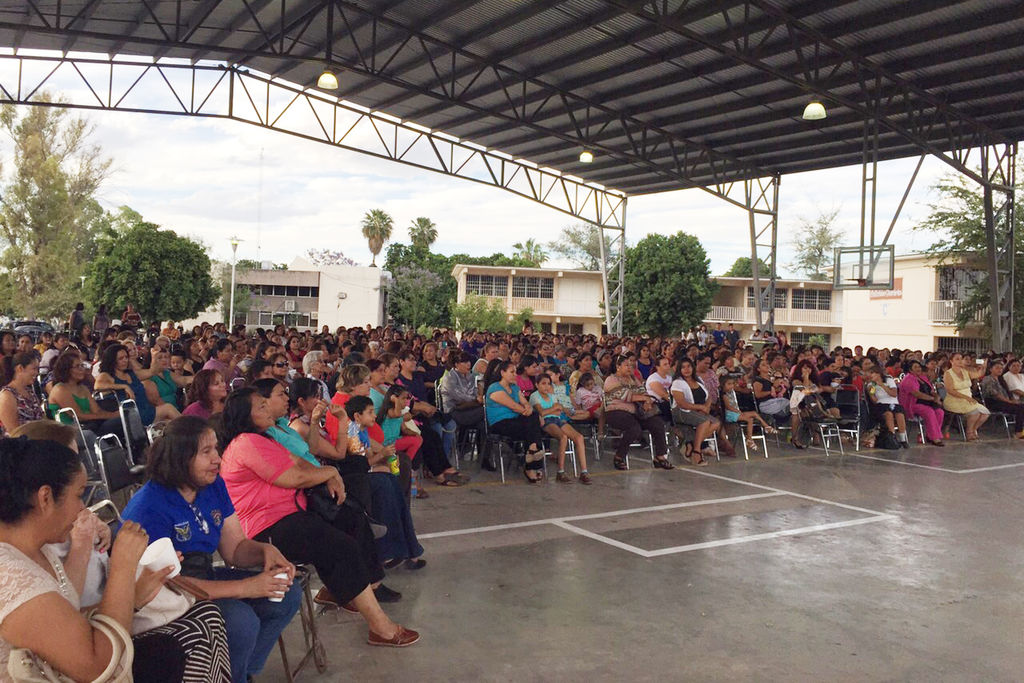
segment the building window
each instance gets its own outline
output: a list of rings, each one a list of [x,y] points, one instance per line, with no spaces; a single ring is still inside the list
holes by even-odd
[[[273,296],[282,296],[280,297],[286,296],[286,287],[282,285],[273,285]]]
[[[468,294],[474,294],[486,296],[498,296],[503,297],[507,295],[507,277],[501,276],[467,274],[466,279],[466,290]]]
[[[939,300],[950,301],[965,301],[976,286],[985,281],[987,275],[986,271],[975,270],[960,266],[942,266],[938,269],[939,291]]]
[[[983,340],[978,338],[952,337],[936,337],[936,346],[937,350],[949,353],[957,352],[962,353],[971,353],[976,355],[984,353],[983,344]]]
[[[525,277],[518,276],[513,278],[513,287],[512,296],[524,298],[536,298],[553,299],[553,278]]]
[[[822,337],[825,340],[822,346],[825,350],[831,348],[831,335],[826,333],[791,332],[787,333],[789,344],[792,346],[804,345],[805,346],[811,344],[812,338],[819,338],[814,340],[819,342]],[[794,289],[794,294],[797,292]]]
[[[794,288],[792,295],[792,308],[806,310],[831,310],[831,290],[799,289]]]
[[[579,323],[558,323],[556,329],[556,334],[583,335],[583,325]]]
[[[319,296],[319,287],[317,286],[312,286],[314,287],[310,287],[310,294],[311,298],[318,298]]]
[[[310,297],[310,288],[307,286],[299,286],[298,289],[298,297]]]
[[[774,304],[774,309],[787,308],[788,290],[785,288],[777,288],[775,289]],[[755,308],[754,291],[753,287],[747,287],[747,308]],[[766,295],[768,288],[763,286],[762,291]]]

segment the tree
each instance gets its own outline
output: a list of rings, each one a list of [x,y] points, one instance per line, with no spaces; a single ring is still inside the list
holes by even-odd
[[[361,223],[363,236],[368,240],[368,245],[373,257],[371,266],[376,267],[375,259],[385,244],[390,239],[393,229],[393,220],[391,216],[381,209],[373,209],[365,214]]]
[[[700,323],[711,307],[712,298],[719,285],[710,279],[709,260],[697,237],[681,232],[671,236],[650,234],[628,250],[626,256],[624,330],[627,334],[675,335]]]
[[[183,320],[194,316],[215,302],[220,294],[211,274],[211,262],[202,245],[142,219],[140,215],[127,207],[122,207],[112,223],[116,228],[101,239],[98,245],[98,256],[87,268],[86,292],[89,299],[95,306],[105,302],[112,311],[119,311],[128,303],[133,304],[146,321]]]
[[[833,226],[840,209],[830,211],[823,211],[812,222],[802,217],[792,241],[797,256],[791,266],[795,269],[805,274],[812,280],[822,281],[829,278],[823,270],[833,264],[834,250],[839,244],[843,232]]]
[[[419,217],[411,222],[409,229],[410,240],[413,246],[425,250],[429,250],[430,245],[437,240],[438,232],[435,225],[428,217]]]
[[[524,309],[510,320],[503,304],[499,301],[475,294],[468,294],[464,302],[460,304],[452,300],[451,305],[456,329],[460,331],[471,330],[518,333],[522,328],[524,322],[532,317],[533,311],[529,308]]]
[[[345,256],[341,250],[317,249],[307,249],[305,254],[307,259],[316,266],[332,266],[336,265],[349,266],[354,266],[359,265],[353,260]]]
[[[723,274],[723,277],[753,277],[752,261],[750,257],[738,257],[728,271]],[[758,260],[760,277],[769,277],[770,275],[768,266],[760,257]]]
[[[570,261],[579,268],[585,270],[601,270],[601,264],[600,227],[585,222],[563,227],[558,240],[548,242],[547,246],[551,253]]]
[[[436,325],[440,312],[435,303],[435,292],[442,289],[442,279],[432,271],[419,266],[403,266],[393,272],[394,282],[389,289],[389,300],[395,321],[415,329],[422,325]]]
[[[263,264],[266,263],[270,265],[269,270],[288,270],[287,264],[283,263],[262,262],[251,259],[239,259],[236,263],[236,268],[250,270],[259,270],[263,269]]]
[[[99,147],[89,142],[94,128],[83,118],[71,118],[68,110],[58,107],[23,107],[4,105],[0,110],[0,128],[7,133],[13,144],[13,171],[8,182],[0,190],[0,244],[3,250],[0,265],[5,268],[12,288],[11,307],[21,315],[64,316],[81,296],[79,276],[83,273],[83,264],[93,257],[95,246],[94,236],[102,222],[103,212],[93,196],[109,173],[110,160],[103,157]],[[36,98],[47,103],[55,100],[43,92]]]
[[[979,312],[984,312],[986,329],[991,339],[990,291],[987,275],[987,240],[984,225],[983,193],[980,186],[959,173],[942,177],[931,189],[940,196],[938,201],[930,205],[931,214],[913,229],[936,234],[936,240],[927,250],[939,265],[958,264],[986,271],[986,276],[969,289],[955,317],[957,329],[962,330],[973,321]],[[1024,212],[1017,209],[1014,213],[1014,237],[1015,271],[1018,275],[1014,280],[1014,316],[1013,335],[1019,347],[1024,331],[1024,279],[1019,274],[1024,272]],[[1020,184],[1016,189],[1015,203],[1019,206],[1022,200]],[[1024,162],[1017,167],[1017,178],[1024,178]],[[997,205],[1001,202],[998,196],[995,200]]]
[[[548,260],[548,256],[542,245],[532,238],[528,238],[525,242],[518,242],[513,244],[514,252],[513,257],[529,263],[531,267],[540,267],[544,262]]]

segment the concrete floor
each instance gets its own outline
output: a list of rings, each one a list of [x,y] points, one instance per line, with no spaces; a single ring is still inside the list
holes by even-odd
[[[330,665],[323,675],[310,666],[299,681],[677,681],[1018,681],[1024,677],[1024,443],[1000,439],[994,429],[979,443],[952,441],[946,449],[918,445],[907,451],[862,451],[861,456],[825,457],[823,452],[771,447],[771,459],[725,459],[704,469],[653,470],[638,456],[629,472],[613,471],[610,451],[596,464],[594,485],[527,484],[517,472],[504,486],[472,464],[473,484],[456,490],[429,487],[430,499],[414,501],[413,512],[429,565],[419,572],[392,571],[385,582],[406,596],[386,611],[401,623],[421,631],[422,642],[401,651],[366,646],[366,626],[358,616],[329,612],[318,618]],[[274,653],[260,682],[284,680],[279,657]],[[296,621],[285,634],[297,654],[301,630]],[[463,533],[449,532],[497,525],[501,528]]]

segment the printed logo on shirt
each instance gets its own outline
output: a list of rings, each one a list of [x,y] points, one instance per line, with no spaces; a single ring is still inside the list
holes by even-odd
[[[174,528],[176,540],[180,542],[188,542],[191,538],[191,532],[190,523],[186,521],[178,524],[174,524]]]
[[[214,525],[218,528],[222,526],[223,519],[221,511],[219,509],[215,509],[211,511],[211,515]]]

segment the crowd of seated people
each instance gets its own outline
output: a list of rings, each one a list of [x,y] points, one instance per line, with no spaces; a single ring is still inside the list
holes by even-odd
[[[786,427],[792,446],[805,449],[815,436],[814,423],[847,419],[839,410],[844,393],[865,406],[858,430],[891,434],[898,447],[909,448],[917,420],[928,444],[943,445],[960,426],[970,441],[994,412],[1011,416],[1024,439],[1024,375],[1014,354],[990,354],[980,359],[958,353],[792,346],[771,334],[753,351],[731,330],[696,330],[692,338],[600,338],[590,335],[465,333],[438,330],[428,337],[387,327],[308,331],[203,325],[187,331],[168,325],[149,335],[115,325],[82,326],[78,332],[31,339],[0,330],[0,428],[7,437],[72,411],[83,430],[125,436],[118,403],[133,399],[141,419],[159,434],[146,455],[146,483],[124,510],[124,541],[109,557],[109,616],[123,617],[127,578],[142,539],[170,538],[185,558],[186,573],[209,595],[203,612],[181,616],[214,633],[219,629],[230,672],[216,675],[241,681],[262,671],[273,644],[298,609],[295,564],[311,564],[323,585],[315,601],[362,615],[370,644],[402,647],[417,642],[419,634],[392,621],[383,607],[403,597],[384,583],[386,572],[423,569],[425,551],[417,538],[412,496],[428,497],[428,485],[459,487],[469,480],[459,467],[460,451],[474,437],[483,469],[496,468],[486,434],[506,439],[519,449],[526,480],[540,483],[548,455],[557,463],[556,482],[570,483],[566,460],[576,457],[579,483],[591,484],[592,443],[612,439],[613,467],[627,469],[630,449],[642,443],[656,469],[708,464],[714,456],[733,456],[737,437],[754,449],[754,429],[769,433]],[[55,576],[50,554],[31,548],[6,549],[24,524],[49,524],[41,539],[74,541],[79,475],[68,461],[73,429],[50,445],[3,445],[2,487],[21,496],[0,521],[0,559],[43,582]],[[107,650],[97,645],[68,660],[45,639],[24,638],[40,611],[32,607],[20,618],[0,617],[0,646],[26,646],[73,672],[91,672]],[[167,670],[191,666],[180,647],[154,637],[137,651],[176,661]],[[11,463],[36,452],[54,471],[24,473]],[[61,606],[60,616],[83,640],[94,627]],[[44,483],[54,511],[40,518],[35,502]],[[0,591],[0,615],[16,614],[6,604],[25,603]],[[161,578],[146,576],[146,589],[157,590]],[[679,458],[669,449],[672,436],[678,437]],[[230,566],[213,566],[215,552]]]

